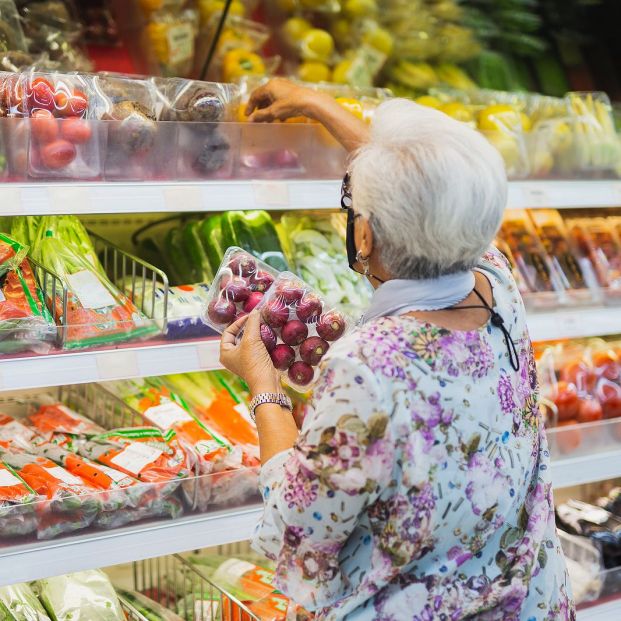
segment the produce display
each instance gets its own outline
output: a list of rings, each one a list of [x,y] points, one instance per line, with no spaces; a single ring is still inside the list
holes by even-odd
[[[541,392],[546,408],[546,423],[550,429],[548,436],[553,455],[588,454],[616,448],[621,440],[621,365],[621,345],[615,341],[592,340],[585,344],[575,343],[549,345],[541,350],[537,366],[541,385]]]
[[[171,378],[170,385],[195,387],[190,402],[199,398],[200,404],[195,415],[180,393],[172,392],[165,378],[148,378],[141,381],[112,383],[104,386],[109,392],[95,386],[83,413],[44,396],[44,402],[12,406],[12,415],[0,414],[0,538],[5,541],[31,536],[41,539],[49,539],[90,528],[109,530],[146,519],[174,519],[186,512],[210,510],[214,507],[244,503],[256,495],[258,455],[256,430],[247,415],[247,394],[235,379],[219,371],[212,379],[209,374]],[[84,415],[89,407],[115,412],[115,419],[106,419],[111,426],[118,423],[135,425],[106,429]]]

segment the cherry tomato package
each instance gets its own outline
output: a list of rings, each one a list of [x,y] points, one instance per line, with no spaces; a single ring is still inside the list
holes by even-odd
[[[37,538],[46,539],[85,528],[92,523],[102,508],[99,491],[82,479],[46,458],[26,453],[2,452],[0,458],[5,465],[10,466],[35,493],[45,498],[47,502],[41,503],[38,510]]]
[[[212,283],[204,313],[206,323],[220,334],[238,318],[248,313],[258,305],[271,287],[278,273],[275,269],[238,247],[233,246],[228,248]]]
[[[57,329],[52,317],[45,304],[43,294],[38,286],[29,261],[25,258],[19,266],[0,279],[0,353],[8,354],[24,351],[33,351],[37,353],[49,353],[57,336]]]
[[[35,247],[36,258],[66,285],[68,292],[68,301],[65,317],[63,310],[61,291],[52,289],[53,279],[48,279],[46,295],[55,308],[64,334],[64,347],[70,349],[106,345],[116,342],[145,337],[153,335],[158,329],[154,322],[146,317],[135,305],[77,250],[73,244],[69,244],[52,230],[47,230],[41,240]]]
[[[42,499],[24,480],[20,478],[13,468],[2,462],[0,457],[0,536],[5,537],[22,536],[33,532],[37,529],[36,503]]]
[[[317,367],[333,343],[341,338],[352,326],[352,320],[338,308],[330,307],[322,296],[294,274],[290,272],[282,272],[276,279],[273,285],[257,306],[261,314],[261,337],[276,369],[282,374],[283,380],[293,388],[300,391],[307,390],[317,377]]]

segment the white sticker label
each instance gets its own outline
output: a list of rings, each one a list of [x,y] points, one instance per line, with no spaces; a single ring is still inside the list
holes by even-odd
[[[98,468],[111,479],[115,482],[118,483],[125,481],[131,481],[127,474],[108,467],[103,465],[98,464]]]
[[[9,471],[2,468],[0,471],[0,487],[6,487],[18,485],[23,485],[23,483],[14,475]]]
[[[547,207],[551,205],[551,200],[547,192],[543,188],[535,186],[526,186],[524,189],[524,199],[527,207]]]
[[[111,462],[134,475],[138,475],[144,468],[144,467],[158,459],[162,455],[163,451],[155,448],[143,443],[136,442],[129,445],[120,453],[110,460]]]
[[[246,574],[255,570],[257,568],[254,564],[238,559],[233,558],[226,561],[219,566],[214,575],[215,580],[219,577],[225,578],[231,580],[242,578]]]
[[[33,431],[17,421],[14,420],[4,425],[0,426],[0,438],[9,439],[19,438],[29,440],[35,435]]]
[[[83,481],[66,470],[59,466],[48,468],[45,469],[55,478],[68,484],[73,485],[84,485]]]
[[[175,423],[193,421],[192,417],[179,405],[173,402],[169,402],[148,408],[143,415],[161,429],[165,431],[170,429]]]
[[[169,62],[173,65],[181,63],[191,59],[194,55],[194,33],[191,24],[179,24],[174,26],[170,26],[167,31],[168,51]]]
[[[290,206],[289,190],[287,182],[280,182],[276,181],[272,182],[253,182],[254,203],[258,206],[270,205],[275,206]]]
[[[78,298],[83,307],[87,309],[98,309],[116,305],[114,298],[94,273],[88,270],[83,270],[67,276],[67,279],[73,292]]]

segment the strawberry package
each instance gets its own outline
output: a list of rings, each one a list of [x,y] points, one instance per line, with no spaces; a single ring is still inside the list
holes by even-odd
[[[0,460],[0,536],[5,537],[23,536],[34,532],[37,528],[36,503],[41,500],[34,490],[21,479],[14,469],[4,463]]]
[[[19,266],[5,274],[0,280],[0,353],[8,354],[24,351],[33,351],[37,353],[49,353],[57,336],[57,329],[52,317],[45,304],[43,294],[39,288],[29,261],[24,258]]]
[[[238,318],[248,313],[258,305],[271,287],[278,273],[275,269],[238,247],[233,246],[227,249],[222,262],[213,280],[205,310],[205,322],[220,334]]]
[[[47,501],[38,509],[37,538],[42,539],[50,539],[59,535],[83,529],[92,523],[102,508],[99,491],[81,478],[75,475],[48,459],[27,453],[1,452],[0,459],[3,463],[13,469],[28,486]]]
[[[261,337],[277,370],[281,372],[284,381],[296,390],[304,391],[316,380],[318,364],[329,349],[330,345],[342,337],[352,326],[351,319],[339,309],[328,306],[323,297],[291,272],[282,272],[276,279],[273,285],[257,306],[261,314]]]

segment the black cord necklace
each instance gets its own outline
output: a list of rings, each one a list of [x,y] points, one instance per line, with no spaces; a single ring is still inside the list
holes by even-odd
[[[483,309],[489,311],[491,324],[502,331],[509,355],[510,364],[514,371],[519,371],[520,367],[519,356],[515,344],[511,338],[510,334],[504,323],[503,317],[491,306],[487,302],[477,289],[473,287],[473,291],[483,304],[481,305],[475,305],[455,306],[445,310]]]

